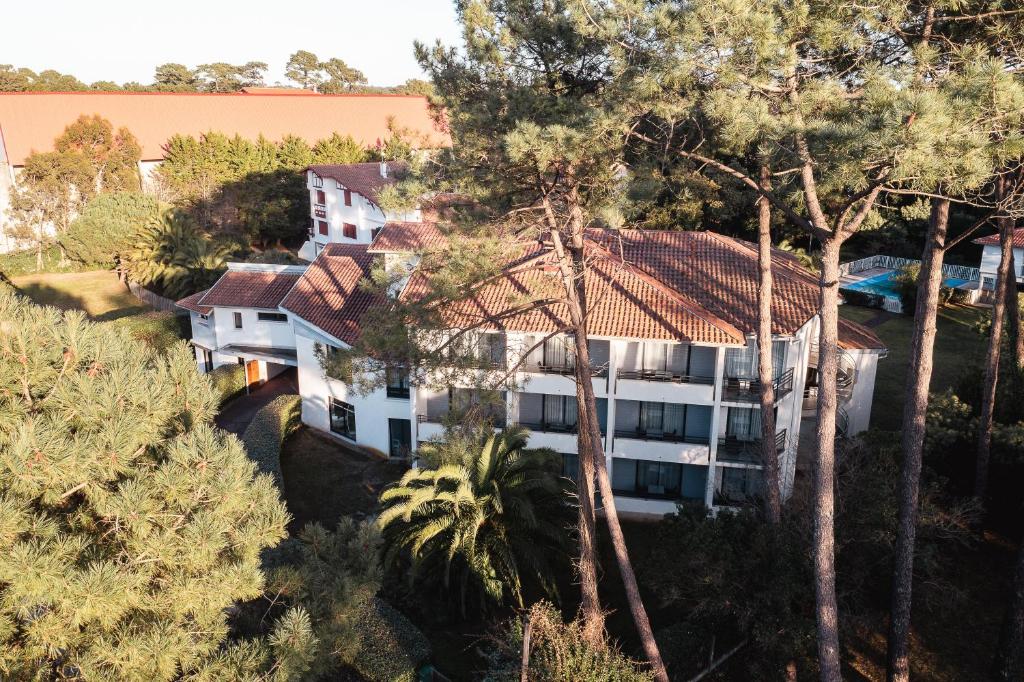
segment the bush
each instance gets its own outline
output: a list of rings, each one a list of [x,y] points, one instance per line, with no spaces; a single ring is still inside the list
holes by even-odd
[[[188,316],[164,311],[155,311],[137,315],[131,315],[107,322],[109,325],[126,329],[133,338],[144,342],[158,352],[163,353],[175,343],[183,339],[189,339],[191,332],[191,327]]]
[[[43,250],[42,256],[43,264],[42,270],[36,270],[37,251],[33,248],[0,255],[0,275],[12,278],[42,272],[75,272],[88,269],[83,265],[74,261],[66,260],[62,266],[60,249],[56,246],[52,246]]]
[[[133,247],[143,227],[157,218],[159,209],[157,199],[144,194],[128,192],[117,192],[95,196],[85,207],[82,212],[59,238],[69,257],[81,263],[111,268],[117,264],[120,256]]]
[[[370,682],[415,682],[417,669],[426,662],[432,650],[424,634],[403,615],[386,602],[378,598],[373,598],[364,607],[359,619],[358,638],[358,650],[349,664]]]
[[[223,405],[245,392],[245,385],[244,366],[236,364],[220,366],[208,373],[214,387],[215,392],[219,397],[219,405]]]
[[[880,295],[857,290],[847,290],[843,289],[842,296],[848,304],[865,307],[878,308],[883,308],[884,297]]]
[[[242,435],[242,440],[249,457],[256,463],[259,470],[274,477],[279,487],[284,487],[280,463],[281,445],[298,423],[300,400],[298,395],[283,395],[277,397],[258,411]]]

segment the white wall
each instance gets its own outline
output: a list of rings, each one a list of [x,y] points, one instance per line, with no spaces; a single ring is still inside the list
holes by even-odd
[[[218,347],[234,344],[280,348],[296,348],[295,337],[292,326],[291,314],[288,314],[288,322],[258,321],[258,312],[280,312],[275,309],[264,309],[215,307],[212,318]],[[243,325],[241,329],[234,329],[234,312],[241,312]]]
[[[1001,248],[997,245],[984,245],[981,260],[979,265],[979,269],[982,275],[990,275],[994,276],[998,268],[1001,258]],[[1018,279],[1024,278],[1024,249],[1016,248],[1013,250],[1014,262]]]
[[[869,428],[875,381],[879,356],[878,351],[860,350],[847,350],[856,363],[857,372],[852,394],[848,402],[841,405],[847,412],[849,416],[849,435],[855,435]]]

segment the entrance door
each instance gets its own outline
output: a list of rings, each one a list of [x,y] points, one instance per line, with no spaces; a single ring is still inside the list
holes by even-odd
[[[260,378],[259,363],[257,360],[254,360],[246,362],[245,366],[247,390],[251,390],[257,386],[258,386]]]
[[[393,458],[398,458],[407,459],[411,451],[411,421],[407,419],[399,419],[391,418],[389,421],[389,456]]]

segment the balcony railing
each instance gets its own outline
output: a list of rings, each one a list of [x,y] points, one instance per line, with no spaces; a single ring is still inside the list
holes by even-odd
[[[539,422],[525,422],[521,421],[517,424],[531,431],[547,433],[554,433],[575,434],[578,430],[578,424],[574,424]]]
[[[661,431],[651,430],[627,429],[629,430],[617,429],[614,431],[616,438],[621,438],[638,440],[657,441],[692,444],[703,445],[709,445],[711,440],[707,437],[691,436]]]
[[[326,218],[327,214],[326,207],[324,204],[314,204],[314,213],[315,217],[320,218]]]
[[[761,453],[761,440],[741,440],[735,437],[726,436],[718,440],[717,459],[722,462],[763,465]],[[775,444],[777,452],[781,452],[786,448],[787,430],[783,429],[776,434]]]
[[[643,370],[617,371],[617,378],[622,379],[665,382],[684,383],[707,385],[714,385],[714,377],[684,374],[661,370],[653,370],[641,369]]]
[[[761,386],[759,380],[746,378],[732,378],[726,377],[724,391],[724,399],[733,401],[756,402],[760,400],[760,390]],[[794,373],[791,367],[773,382],[776,402],[790,393],[793,388],[793,379]]]
[[[443,424],[450,421],[458,421],[463,418],[451,412],[443,412],[441,413],[435,413],[417,414],[417,423]],[[486,419],[495,427],[504,428],[506,424],[506,419],[504,415],[495,415],[477,415]]]
[[[527,372],[567,376],[575,374],[575,365],[565,364],[556,365],[540,364],[528,365],[523,369]],[[599,378],[607,376],[608,369],[607,365],[591,366],[591,373],[592,377]]]

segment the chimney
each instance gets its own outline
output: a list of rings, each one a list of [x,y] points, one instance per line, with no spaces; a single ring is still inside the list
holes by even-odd
[[[388,173],[387,162],[381,161],[379,165],[380,172],[381,178],[388,178]]]

